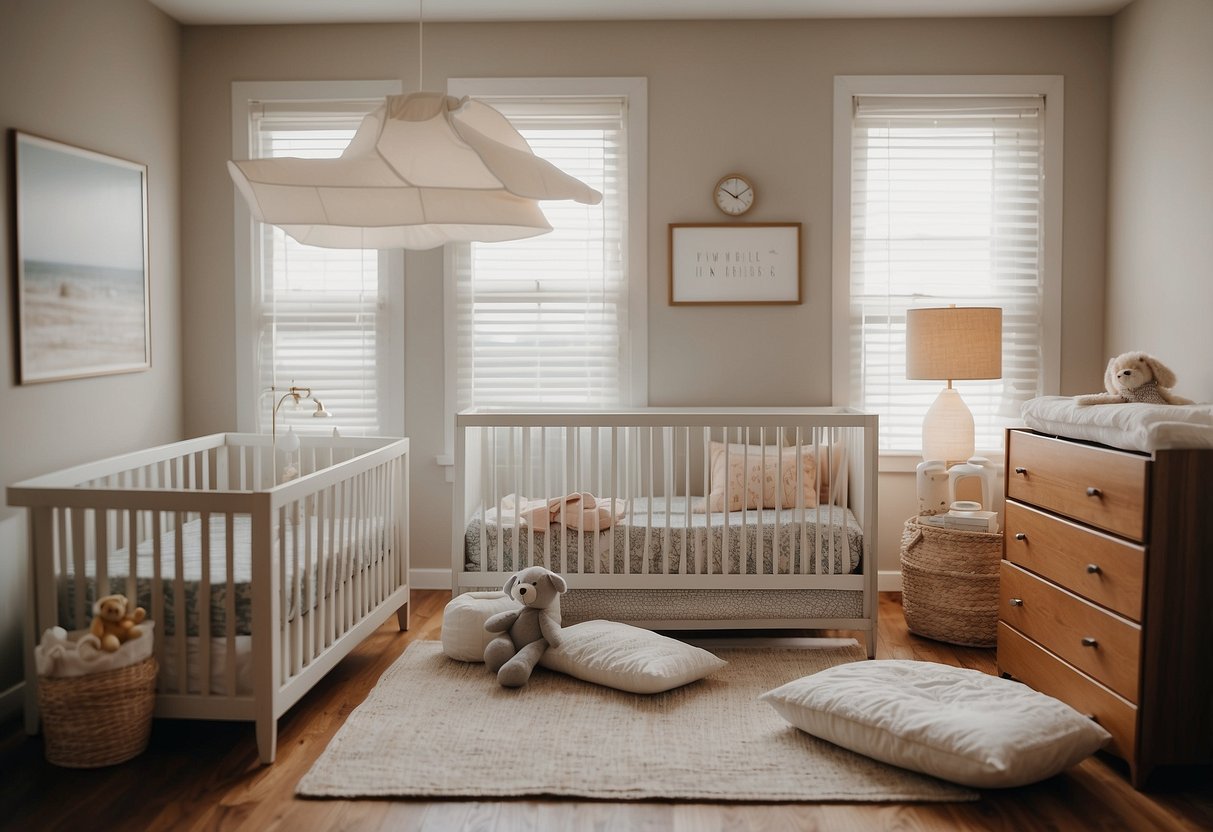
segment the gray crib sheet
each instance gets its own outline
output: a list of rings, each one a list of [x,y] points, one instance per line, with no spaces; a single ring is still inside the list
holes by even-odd
[[[271,537],[276,550],[285,539],[285,602],[291,619],[297,612],[300,594],[305,598],[305,608],[311,609],[318,603],[318,552],[336,551],[336,556],[328,556],[322,582],[324,598],[331,594],[335,575],[345,582],[389,549],[383,538],[384,520],[376,517],[330,520],[311,517],[306,525],[288,523]],[[251,516],[236,513],[232,527],[232,589],[236,634],[251,634],[253,612]],[[209,591],[210,635],[227,635],[227,515],[213,513],[209,518]],[[188,635],[200,635],[199,614],[202,603],[202,521],[199,517],[181,525],[182,594]],[[158,632],[165,636],[175,634],[179,609],[174,582],[177,572],[177,533],[174,529],[160,534],[160,572],[164,622],[158,622]],[[75,622],[76,588],[83,582],[87,602],[98,597],[95,564],[88,560],[82,580],[77,580],[74,562],[59,577],[60,625],[72,630],[89,626],[92,611],[86,607],[84,622]],[[136,603],[152,615],[155,554],[151,538],[136,546]],[[130,564],[129,549],[119,547],[108,556],[106,570],[110,592],[126,594]],[[312,556],[306,555],[310,536]],[[306,535],[297,534],[302,527]]]
[[[508,508],[489,507],[469,520],[464,539],[465,571],[512,571],[535,564],[566,573],[622,573],[626,557],[632,573],[643,573],[646,553],[649,572],[681,574],[737,573],[744,557],[747,573],[757,573],[756,564],[762,562],[762,572],[771,574],[773,561],[778,563],[778,573],[816,572],[819,546],[828,566],[822,570],[833,574],[852,573],[860,568],[864,542],[859,522],[851,510],[831,505],[805,509],[803,535],[798,509],[770,509],[712,513],[688,512],[686,497],[631,499],[626,515],[611,528],[597,532],[582,532],[556,524],[537,529],[519,525]],[[663,568],[661,554],[669,540],[670,568]]]

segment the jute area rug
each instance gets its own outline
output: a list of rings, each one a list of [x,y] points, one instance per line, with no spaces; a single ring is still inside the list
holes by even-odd
[[[964,801],[978,798],[975,792],[857,755],[792,728],[756,696],[779,685],[833,665],[865,658],[858,645],[820,649],[753,648],[713,650],[730,663],[706,679],[659,695],[639,695],[612,690],[540,668],[523,689],[503,689],[483,665],[458,662],[445,657],[437,640],[412,643],[352,714],[298,786],[297,794],[314,797],[460,797],[480,799],[529,796],[558,796],[616,800],[653,799],[697,801],[821,802],[826,801]]]

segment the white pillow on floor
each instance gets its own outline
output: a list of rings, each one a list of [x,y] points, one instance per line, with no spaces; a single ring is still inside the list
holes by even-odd
[[[795,727],[847,749],[898,766],[977,788],[1000,788],[1024,785],[1055,775],[1100,749],[1111,737],[1105,729],[1062,702],[1019,683],[978,671],[919,661],[883,660],[845,663],[791,682],[759,696]]]
[[[628,692],[650,694],[666,691],[703,678],[728,663],[710,652],[649,630],[618,622],[591,620],[562,629],[560,647],[547,647],[540,661],[541,666],[587,681]]]

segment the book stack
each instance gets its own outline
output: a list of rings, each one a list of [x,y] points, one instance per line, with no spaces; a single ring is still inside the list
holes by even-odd
[[[961,530],[992,533],[999,532],[997,512],[991,511],[969,511],[959,512],[951,511],[943,514],[933,515],[921,515],[917,518],[920,524]]]

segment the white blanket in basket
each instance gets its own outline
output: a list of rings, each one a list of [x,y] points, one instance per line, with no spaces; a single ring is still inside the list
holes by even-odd
[[[40,676],[73,677],[113,670],[142,662],[152,655],[154,643],[154,622],[145,619],[139,626],[143,632],[139,637],[126,641],[114,653],[101,650],[99,640],[87,630],[67,631],[60,627],[47,628],[35,650],[36,670]]]

